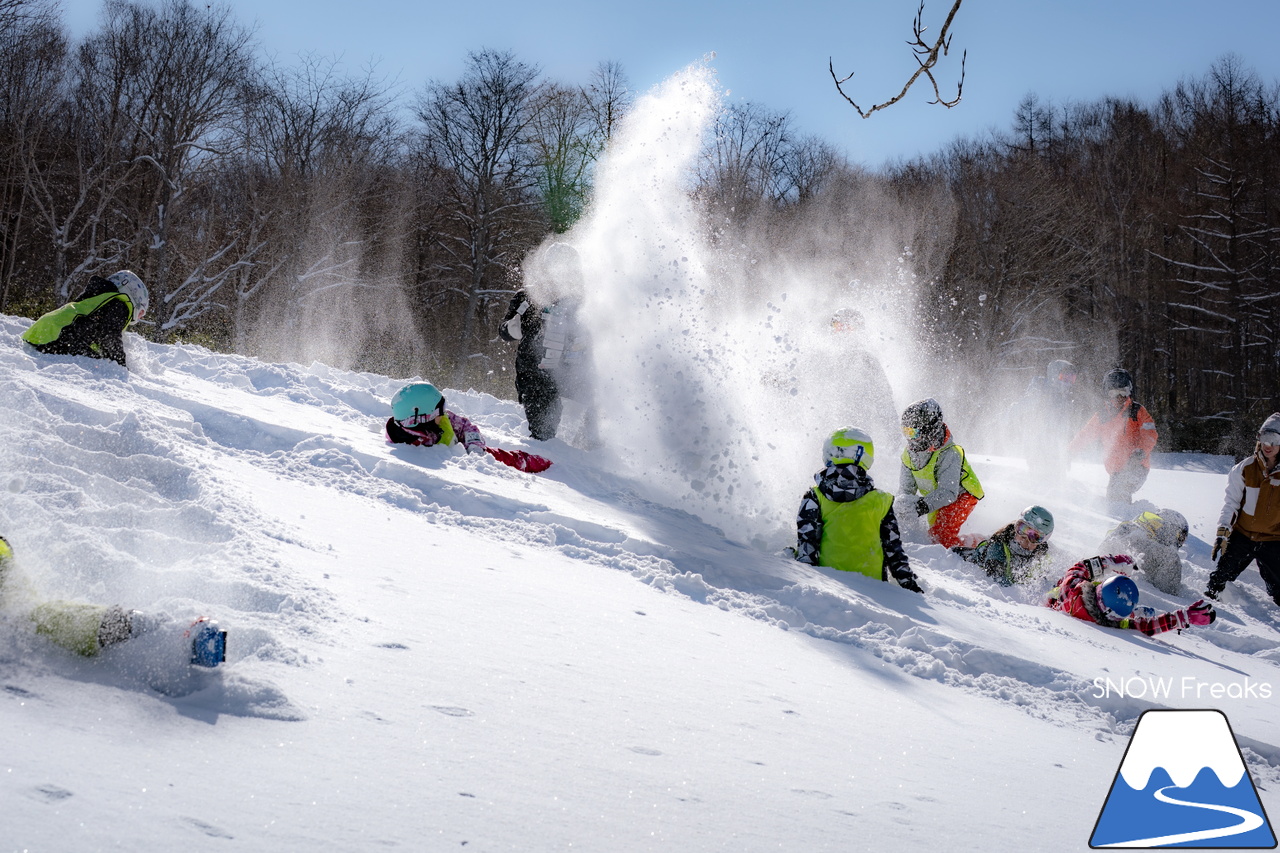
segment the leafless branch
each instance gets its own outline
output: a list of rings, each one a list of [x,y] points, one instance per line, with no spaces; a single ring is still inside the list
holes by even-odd
[[[951,40],[948,33],[963,0],[955,0],[936,41],[931,45],[923,41],[926,28],[922,23],[924,4],[922,0],[913,24],[913,38],[909,43],[919,66],[897,95],[888,100],[864,110],[844,91],[843,84],[852,79],[854,72],[840,79],[834,70],[833,60],[829,59],[829,71],[837,89],[843,98],[855,108],[863,118],[867,118],[875,112],[891,106],[901,100],[922,75],[927,78],[933,89],[935,98],[931,103],[950,108],[960,103],[964,80],[967,51],[962,54],[960,79],[957,85],[955,97],[949,100],[943,98],[933,72],[940,56],[946,56],[949,52]]]

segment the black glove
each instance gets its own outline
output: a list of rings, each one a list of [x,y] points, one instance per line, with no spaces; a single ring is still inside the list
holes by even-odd
[[[923,593],[923,591],[914,578],[909,578],[905,579],[899,580],[899,585],[903,588],[916,593]]]
[[[923,516],[928,514],[930,510],[925,500],[922,498],[917,501],[915,507],[918,516]]]

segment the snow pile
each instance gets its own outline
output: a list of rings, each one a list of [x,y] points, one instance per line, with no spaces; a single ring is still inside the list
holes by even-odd
[[[0,805],[14,849],[158,849],[233,840],[255,849],[349,850],[396,844],[413,849],[886,849],[1082,849],[1143,709],[1219,707],[1228,717],[1272,815],[1280,760],[1273,720],[1280,662],[1280,618],[1251,570],[1229,589],[1213,627],[1152,638],[1089,626],[1038,606],[1052,576],[1028,588],[1002,589],[918,534],[908,546],[927,594],[799,564],[731,539],[688,512],[655,502],[611,452],[585,453],[559,441],[533,446],[516,404],[475,393],[446,390],[450,408],[469,416],[495,446],[538,450],[556,463],[544,476],[525,475],[484,456],[385,445],[380,432],[391,394],[407,380],[222,355],[128,337],[132,373],[105,362],[37,355],[18,340],[28,321],[0,316],[0,522],[32,596],[105,602],[180,617],[213,616],[230,632],[228,664],[201,672],[132,641],[86,661],[45,642],[12,604],[0,614]],[[1090,552],[1115,522],[1096,504],[1101,468],[1077,465],[1070,480],[1046,492],[1012,459],[973,457],[988,494],[968,528],[990,532],[1034,499],[1056,513],[1056,569]],[[1143,601],[1162,610],[1194,601],[1207,578],[1209,546],[1229,459],[1162,456],[1139,498],[1180,509],[1192,522],[1182,596],[1164,596],[1140,579]],[[883,453],[871,473],[891,486],[893,453]]]

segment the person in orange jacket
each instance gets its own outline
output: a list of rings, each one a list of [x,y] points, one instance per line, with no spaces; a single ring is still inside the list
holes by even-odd
[[[1104,468],[1110,476],[1107,492],[1107,501],[1114,503],[1131,504],[1134,493],[1146,482],[1150,467],[1150,455],[1159,440],[1154,421],[1149,412],[1132,398],[1133,380],[1126,370],[1116,368],[1105,374],[1102,391],[1108,396],[1102,406],[1069,443],[1068,451],[1072,456],[1096,442],[1102,444]]]

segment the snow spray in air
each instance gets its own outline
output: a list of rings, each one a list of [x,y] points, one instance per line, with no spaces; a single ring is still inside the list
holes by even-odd
[[[722,101],[713,72],[702,63],[682,70],[636,102],[597,168],[594,196],[582,221],[563,237],[580,252],[587,285],[583,314],[591,333],[600,434],[607,447],[636,474],[647,496],[695,514],[738,540],[774,549],[794,537],[794,513],[820,462],[821,443],[833,429],[868,421],[882,461],[871,471],[891,491],[896,484],[895,458],[901,445],[894,411],[914,390],[910,377],[896,376],[892,365],[905,364],[912,347],[904,335],[912,296],[910,263],[903,260],[902,227],[881,224],[906,219],[853,208],[870,198],[846,187],[828,202],[814,204],[783,233],[752,234],[749,225],[713,222],[691,191]],[[886,416],[869,423],[866,384],[856,361],[844,357],[850,347],[873,351],[895,385]],[[835,336],[830,319],[838,309],[856,305],[866,324],[858,336]]]

